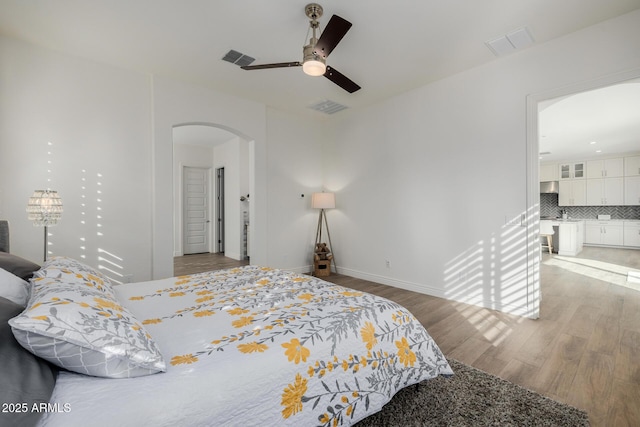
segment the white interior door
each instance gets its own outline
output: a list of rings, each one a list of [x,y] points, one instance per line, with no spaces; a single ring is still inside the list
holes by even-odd
[[[183,217],[183,254],[189,254],[202,253],[209,252],[209,199],[208,194],[209,168],[184,167],[183,172],[183,204],[184,208]]]

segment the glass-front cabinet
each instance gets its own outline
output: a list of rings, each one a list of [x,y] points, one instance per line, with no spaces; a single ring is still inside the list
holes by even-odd
[[[572,163],[564,163],[559,165],[559,174],[561,180],[568,179],[583,179],[586,177],[586,173],[585,162],[576,162]]]

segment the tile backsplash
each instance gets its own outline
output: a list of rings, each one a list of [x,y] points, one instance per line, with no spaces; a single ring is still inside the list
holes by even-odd
[[[598,215],[610,214],[612,219],[640,219],[640,206],[568,206],[558,207],[558,194],[545,193],[540,195],[540,216],[560,216],[560,211],[564,208],[567,212],[569,217],[583,219],[596,219]]]

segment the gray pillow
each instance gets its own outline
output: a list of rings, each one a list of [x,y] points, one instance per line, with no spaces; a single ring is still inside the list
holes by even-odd
[[[58,369],[46,361],[35,356],[25,349],[16,341],[8,324],[8,320],[22,312],[24,308],[0,296],[0,362],[0,404],[20,404],[21,407],[5,408],[11,412],[0,411],[0,426],[34,426],[42,413],[30,411],[34,404],[48,403],[55,385]],[[17,409],[26,411],[16,411]]]
[[[32,277],[34,272],[38,270],[40,266],[32,262],[25,259],[9,253],[0,252],[0,267],[9,272],[27,281]]]
[[[7,220],[0,220],[0,252],[10,252],[10,242],[9,225]]]

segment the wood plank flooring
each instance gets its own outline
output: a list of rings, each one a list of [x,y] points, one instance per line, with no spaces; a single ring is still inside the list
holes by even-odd
[[[334,273],[325,280],[385,297],[406,306],[425,326],[445,355],[533,390],[551,398],[588,411],[592,426],[640,426],[640,299],[640,291],[625,287],[624,272],[630,269],[640,270],[640,250],[586,247],[577,258],[544,255],[541,267],[542,301],[540,319],[532,320],[391,287]],[[247,264],[214,254],[179,257],[174,261],[176,275]]]
[[[238,261],[231,258],[225,257],[223,253],[205,253],[201,254],[195,254],[177,257],[174,258],[174,276],[178,276],[197,273],[214,270],[237,267],[238,266],[248,265],[250,261]]]

